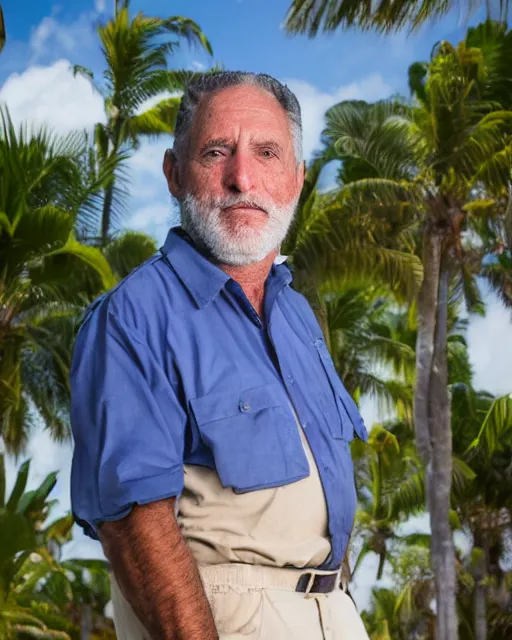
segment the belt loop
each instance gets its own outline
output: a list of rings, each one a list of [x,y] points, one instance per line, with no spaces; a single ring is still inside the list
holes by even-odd
[[[310,575],[308,582],[305,592],[305,597],[308,595],[313,587],[315,580],[315,573],[311,572],[310,571],[309,577]]]

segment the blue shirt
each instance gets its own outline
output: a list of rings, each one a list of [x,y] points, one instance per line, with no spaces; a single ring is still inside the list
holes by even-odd
[[[72,506],[75,517],[88,535],[95,538],[98,523],[124,518],[134,505],[180,495],[184,487],[184,463],[215,468],[223,485],[239,493],[288,484],[308,476],[310,471],[290,403],[291,399],[316,461],[327,502],[332,551],[322,569],[339,568],[353,524],[356,498],[349,442],[355,437],[368,438],[358,409],[340,381],[312,310],[304,297],[291,288],[292,272],[283,264],[273,266],[266,283],[263,323],[237,283],[195,249],[177,230],[171,230],[161,251],[90,306],[76,340],[71,373],[73,437],[75,442],[71,480]]]

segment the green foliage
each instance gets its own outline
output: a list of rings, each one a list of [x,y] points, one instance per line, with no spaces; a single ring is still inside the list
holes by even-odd
[[[508,451],[512,446],[512,393],[508,395],[494,400],[485,418],[478,436],[472,444],[470,450],[477,448],[488,460],[494,454],[503,451]]]
[[[77,320],[84,302],[114,283],[115,279],[105,258],[97,248],[86,246],[77,241],[74,232],[95,209],[102,188],[109,175],[106,164],[103,172],[92,172],[82,162],[88,143],[87,136],[77,135],[58,138],[43,128],[31,131],[22,126],[17,132],[5,108],[1,113],[2,125],[0,132],[0,248],[0,339],[2,346],[0,362],[0,433],[9,452],[20,453],[26,443],[33,417],[29,407],[34,406],[45,419],[46,427],[59,439],[68,434],[67,418],[68,378],[71,345]]]
[[[115,639],[112,623],[105,618],[103,612],[110,598],[109,578],[107,564],[100,560],[59,560],[61,547],[71,539],[73,519],[70,514],[46,524],[51,509],[56,503],[49,498],[56,481],[56,474],[52,473],[34,490],[26,491],[30,462],[26,462],[20,467],[14,487],[9,497],[5,495],[5,481],[4,458],[0,455],[0,485],[3,489],[0,500],[0,536],[0,637],[10,640],[17,640],[27,637],[53,638],[64,640],[79,640],[82,611],[85,606],[90,607],[93,614],[93,631],[101,631],[101,636],[91,636]]]
[[[104,254],[110,266],[117,277],[122,278],[126,276],[134,269],[154,255],[157,250],[156,242],[151,238],[144,234],[136,232],[128,231],[113,239],[107,245],[104,250]]]
[[[444,0],[380,0],[376,2],[361,2],[357,0],[293,0],[286,17],[286,28],[289,33],[296,34],[306,33],[310,38],[322,32],[330,33],[340,28],[346,29],[356,27],[363,29],[373,29],[384,32],[390,32],[406,28],[412,31],[419,29],[424,23],[441,18],[459,6],[464,17],[469,16],[478,4],[468,0],[461,3]],[[486,1],[487,16],[503,19],[506,25],[510,4],[509,0],[499,0],[499,2]]]
[[[139,146],[143,137],[153,138],[173,133],[180,100],[177,96],[196,73],[182,70],[168,70],[168,59],[177,49],[183,40],[199,46],[211,55],[211,45],[198,25],[191,19],[179,16],[167,18],[150,17],[140,12],[131,18],[128,3],[116,4],[114,16],[105,23],[98,25],[97,29],[105,64],[101,89],[94,84],[93,74],[82,66],[74,66],[74,72],[87,78],[103,96],[107,118],[106,124],[97,123],[95,134],[96,152],[100,167],[105,163],[115,164],[116,169],[103,193],[101,228],[101,238],[104,245],[108,242],[113,224],[122,217],[125,188],[124,159]],[[156,105],[148,106],[157,97],[161,99]]]

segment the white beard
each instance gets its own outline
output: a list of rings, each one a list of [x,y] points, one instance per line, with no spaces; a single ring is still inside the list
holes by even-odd
[[[182,227],[200,247],[206,249],[219,264],[242,266],[261,261],[272,251],[279,248],[285,238],[294,216],[298,199],[286,207],[277,207],[272,204],[240,195],[223,198],[218,197],[201,200],[188,193],[180,202],[181,220]],[[259,229],[255,229],[241,221],[240,225],[235,225],[228,229],[223,221],[224,209],[238,204],[253,205],[264,210],[267,215],[267,222]]]

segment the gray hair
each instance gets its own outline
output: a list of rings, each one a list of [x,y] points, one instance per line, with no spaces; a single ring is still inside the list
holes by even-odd
[[[298,164],[302,159],[302,122],[299,102],[291,90],[270,75],[236,71],[222,71],[202,74],[188,84],[183,95],[177,116],[175,131],[174,149],[177,156],[182,152],[198,106],[201,99],[206,95],[219,90],[242,85],[249,85],[258,87],[275,97],[287,114],[293,139],[295,155]]]

